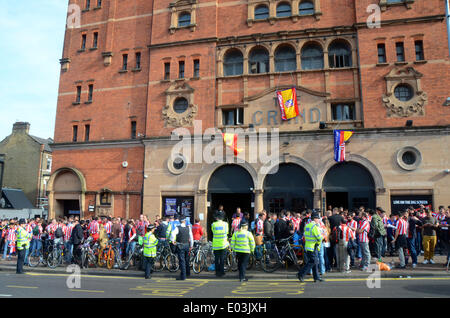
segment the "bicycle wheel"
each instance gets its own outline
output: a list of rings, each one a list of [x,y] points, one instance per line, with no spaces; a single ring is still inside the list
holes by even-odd
[[[40,262],[43,262],[42,254],[42,250],[39,251],[39,256],[36,255],[38,254],[36,250],[34,250],[28,257],[28,263],[30,267],[34,267],[38,266]]]
[[[87,267],[95,268],[97,267],[97,263],[95,255],[94,256],[93,252],[89,252],[87,256]]]
[[[231,254],[231,270],[234,272],[238,270],[238,266],[237,261],[236,254],[237,253],[233,252],[229,254]]]
[[[115,254],[113,249],[111,248],[109,248],[106,255],[106,264],[108,269],[112,269],[115,263]]]
[[[192,268],[194,273],[199,274],[206,266],[206,257],[204,253],[200,251],[196,254],[196,255],[192,263]]]
[[[255,258],[254,254],[250,254],[249,260],[247,265],[246,269],[249,270],[252,268],[255,263]]]
[[[47,265],[48,267],[53,269],[57,267],[58,265],[58,252],[55,248],[49,255],[47,261]]]
[[[297,270],[300,270],[301,267],[299,263],[298,259],[294,250],[290,248],[289,253],[288,255],[291,261],[292,261],[294,266],[295,266]]]
[[[179,267],[178,257],[175,254],[171,253],[165,256],[165,265],[167,269],[171,272],[175,272],[178,271]]]
[[[165,262],[163,254],[161,252],[157,252],[156,255],[155,260],[153,265],[153,269],[155,272],[159,272],[163,270],[164,270],[165,266]]]
[[[264,271],[269,273],[273,272],[278,269],[281,264],[279,261],[277,252],[272,249],[268,249],[270,250],[265,250],[263,251],[263,255],[261,261],[261,266]]]

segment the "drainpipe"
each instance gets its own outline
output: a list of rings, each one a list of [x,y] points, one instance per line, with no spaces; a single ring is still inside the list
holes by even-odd
[[[446,0],[446,4],[445,2],[446,8],[446,16],[447,30],[448,42],[449,56],[450,58],[450,0]]]

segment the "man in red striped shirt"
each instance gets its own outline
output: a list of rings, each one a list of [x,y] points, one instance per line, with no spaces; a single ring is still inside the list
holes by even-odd
[[[337,230],[338,234],[338,251],[337,256],[338,270],[346,273],[350,273],[349,267],[350,259],[348,252],[348,243],[353,237],[353,233],[351,229],[347,226],[346,222],[343,218],[340,225]]]
[[[405,268],[405,250],[407,247],[407,243],[406,236],[408,232],[408,224],[407,220],[408,216],[408,212],[403,212],[399,214],[401,215],[400,216],[396,226],[396,233],[394,238],[393,243],[395,243],[396,249],[398,250],[400,263],[400,268]]]
[[[89,234],[93,237],[94,241],[98,240],[99,234],[99,228],[98,217],[94,217],[92,221],[89,225]]]
[[[239,228],[241,221],[241,217],[239,213],[237,213],[235,218],[233,220],[231,226],[232,231],[231,235],[232,234],[239,229]]]
[[[370,224],[367,219],[367,213],[362,211],[361,216],[361,220],[358,227],[357,232],[359,235],[359,242],[362,255],[361,265],[360,266],[363,271],[367,271],[368,267],[370,263],[371,255],[370,256],[369,241],[368,234],[370,230]]]
[[[350,258],[350,267],[355,267],[355,256],[358,249],[358,244],[356,238],[356,231],[358,227],[358,223],[355,219],[355,217],[356,213],[354,209],[353,211],[349,212],[349,218],[347,222],[347,226],[348,226],[352,233],[351,238],[348,243],[348,251]]]
[[[73,244],[70,240],[72,232],[74,226],[72,217],[70,217],[68,222],[63,228],[64,238],[65,250],[66,262],[70,264],[72,260]]]

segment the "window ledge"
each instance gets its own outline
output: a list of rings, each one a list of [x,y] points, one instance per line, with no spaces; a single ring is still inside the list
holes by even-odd
[[[387,62],[383,63],[377,63],[376,66],[389,66],[389,63],[385,63]]]
[[[409,63],[405,61],[403,62],[396,62],[393,64],[398,65],[406,65]]]
[[[73,102],[72,105],[76,106],[74,105],[79,105],[82,103],[78,102]]]
[[[127,70],[121,69],[117,72],[122,73],[126,73],[129,71]]]
[[[77,53],[81,53],[86,51],[86,49],[81,49],[77,50]]]
[[[190,78],[188,79],[190,80],[200,80],[200,77],[192,77]]]
[[[183,82],[187,80],[184,78],[178,78],[174,80],[176,81],[174,82]]]
[[[141,70],[141,68],[135,68],[130,71],[134,72],[140,72]]]
[[[170,79],[164,79],[159,82],[161,83],[170,83]]]
[[[418,60],[413,62],[415,63],[413,64],[425,64],[429,61],[425,60]]]
[[[93,10],[98,10],[102,8],[101,6],[96,6],[98,7],[94,7]]]
[[[247,124],[243,124],[241,125],[218,125],[218,129],[223,130],[221,129],[234,128],[232,129],[239,128],[249,128],[249,125]]]
[[[86,101],[85,104],[92,104],[92,101]]]
[[[198,24],[188,24],[190,25],[182,26],[170,27],[169,30],[172,35],[173,33],[174,35],[175,31],[185,29],[190,29],[191,32],[195,31],[195,29],[197,25]]]
[[[90,8],[85,8],[87,9],[84,9],[80,12],[86,12],[90,11]]]
[[[92,51],[98,50],[98,47],[93,47],[88,50]]]

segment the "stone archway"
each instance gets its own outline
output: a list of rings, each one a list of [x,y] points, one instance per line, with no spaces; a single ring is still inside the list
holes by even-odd
[[[70,211],[79,211],[81,218],[84,214],[85,202],[86,182],[85,178],[81,172],[77,169],[64,167],[55,171],[50,178],[48,186],[49,194],[49,219],[62,216],[68,216]]]

